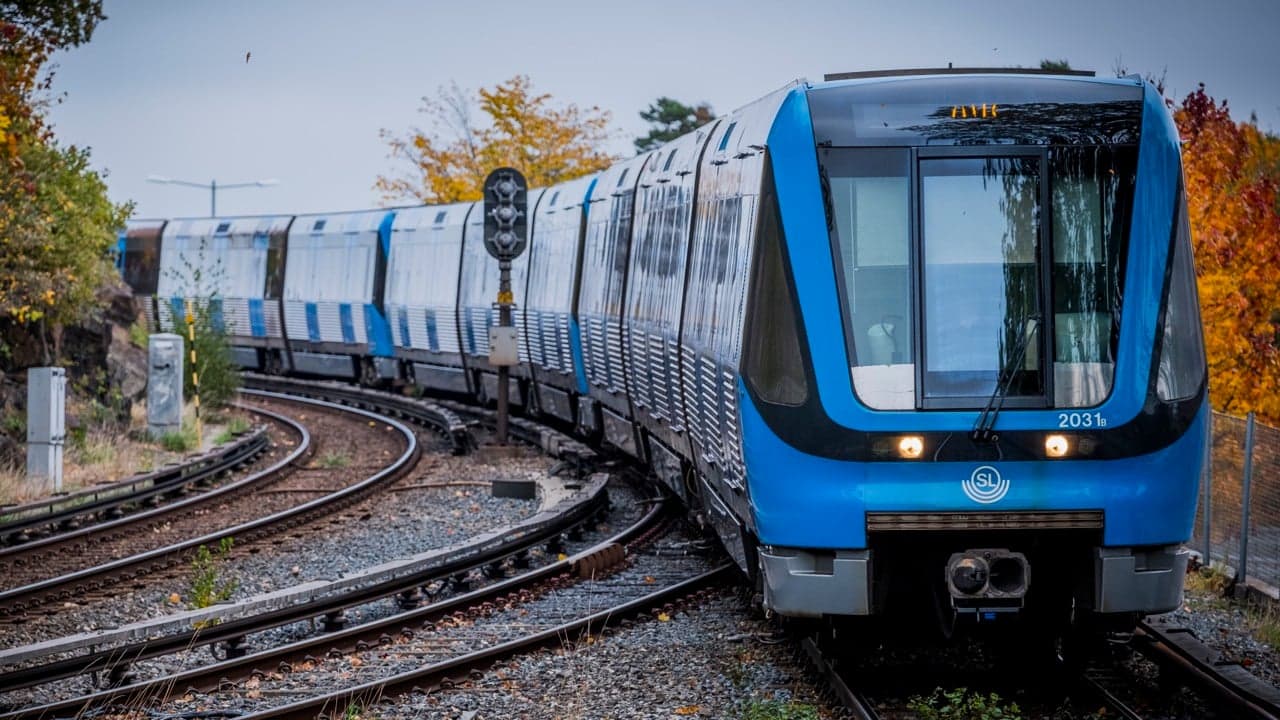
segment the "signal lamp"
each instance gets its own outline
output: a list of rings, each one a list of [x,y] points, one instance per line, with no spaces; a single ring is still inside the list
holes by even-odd
[[[1069,442],[1065,435],[1058,434],[1052,434],[1045,437],[1045,451],[1047,456],[1051,458],[1058,458],[1066,456],[1069,450]]]
[[[897,448],[899,456],[906,459],[915,459],[921,457],[923,450],[923,438],[919,436],[904,436],[899,439]]]

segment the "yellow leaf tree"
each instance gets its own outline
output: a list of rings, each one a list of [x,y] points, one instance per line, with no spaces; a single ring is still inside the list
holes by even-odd
[[[381,134],[391,148],[390,157],[410,166],[406,173],[378,177],[375,187],[388,202],[415,201],[431,204],[482,199],[482,181],[489,171],[501,166],[512,166],[522,171],[532,187],[545,186],[585,175],[605,168],[615,160],[602,149],[609,136],[610,114],[594,106],[584,109],[572,104],[560,106],[548,94],[536,94],[528,76],[518,75],[491,88],[480,89],[473,97],[456,86],[441,89],[435,98],[425,96],[420,110],[430,121],[428,130],[415,128],[403,136],[384,129]],[[477,106],[483,118],[477,119],[474,110]]]
[[[1197,266],[1213,407],[1236,415],[1255,410],[1266,422],[1280,422],[1280,344],[1277,337],[1280,318],[1280,181],[1276,158],[1280,156],[1280,140],[1260,134],[1255,124],[1233,122],[1225,101],[1217,103],[1201,88],[1187,96],[1174,115],[1184,142],[1184,177]]]

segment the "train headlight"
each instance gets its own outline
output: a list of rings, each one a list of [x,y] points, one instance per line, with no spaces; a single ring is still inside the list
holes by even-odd
[[[1045,437],[1045,451],[1047,456],[1051,458],[1058,458],[1066,456],[1069,451],[1069,443],[1066,436],[1059,434],[1052,434]]]
[[[920,457],[923,452],[923,438],[919,436],[904,436],[899,438],[897,447],[899,456],[906,459],[915,459]]]

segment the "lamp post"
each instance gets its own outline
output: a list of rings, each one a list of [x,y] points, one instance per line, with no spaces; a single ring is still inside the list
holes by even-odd
[[[203,183],[169,178],[162,176],[152,175],[145,178],[149,182],[159,184],[169,184],[206,189],[210,190],[210,217],[216,217],[216,194],[219,189],[232,189],[248,187],[267,187],[279,184],[279,179],[269,179],[246,182],[226,184],[219,185],[216,180],[212,180],[208,183]]]

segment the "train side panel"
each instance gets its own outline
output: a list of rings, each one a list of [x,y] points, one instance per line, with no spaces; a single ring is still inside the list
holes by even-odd
[[[575,421],[576,397],[586,391],[578,324],[573,315],[574,300],[578,284],[585,207],[596,179],[590,176],[547,188],[544,202],[538,206],[528,248],[528,284],[526,294],[525,331],[535,382],[539,409],[567,422]]]
[[[783,99],[790,90],[789,85],[728,115],[712,132],[698,172],[697,213],[692,237],[679,360],[685,396],[685,425],[689,428],[695,466],[709,486],[702,494],[717,494],[707,504],[725,543],[742,567],[747,567],[746,551],[737,518],[751,525],[741,440],[738,391],[744,315],[756,235],[768,133]]]
[[[166,331],[185,334],[185,303],[201,298],[212,298],[211,309],[214,323],[226,331],[236,362],[244,367],[262,368],[268,355],[284,347],[277,297],[279,279],[280,243],[291,222],[291,215],[241,218],[210,218],[175,220],[165,226],[157,284],[158,326]]]
[[[425,388],[461,393],[470,392],[462,360],[462,347],[457,320],[458,282],[464,231],[472,203],[458,203],[450,205],[417,207],[398,211],[392,229],[385,302],[396,355],[406,367],[405,376]]]
[[[622,321],[637,187],[641,171],[652,155],[647,153],[611,167],[602,173],[593,187],[587,210],[587,225],[583,243],[581,279],[577,303],[577,321],[581,330],[581,344],[588,394],[580,400],[578,423],[587,434],[594,435],[601,431],[602,406],[615,416],[631,421],[632,411],[626,389],[624,371]]]
[[[693,226],[698,163],[709,138],[721,120],[668,143],[657,151],[641,173],[628,273],[623,335],[627,390],[633,404],[636,422],[659,443],[679,457],[690,458],[680,382],[679,338],[690,234]],[[610,439],[610,428],[606,425],[606,436],[614,445],[645,458],[644,445],[619,431]]]
[[[386,254],[394,212],[376,211],[299,216],[289,231],[284,293],[284,310],[293,370],[314,375],[362,379],[369,382],[396,376],[389,328],[381,306]]]

